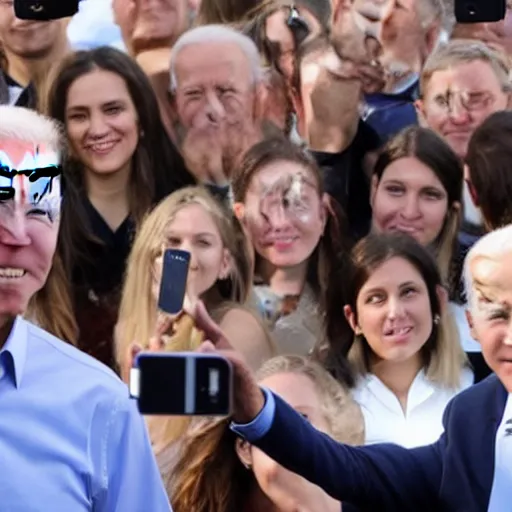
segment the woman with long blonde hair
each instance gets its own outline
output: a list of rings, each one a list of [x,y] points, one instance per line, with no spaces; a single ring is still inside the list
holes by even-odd
[[[301,509],[310,512],[339,512],[341,505],[320,489],[297,475],[283,468],[256,448],[236,436],[229,428],[229,419],[205,419],[191,429],[184,440],[173,476],[167,483],[174,512],[287,512]],[[364,437],[363,418],[360,410],[347,391],[319,365],[302,356],[278,356],[266,362],[257,374],[260,384],[277,393],[316,427],[338,441],[353,445],[362,444]]]
[[[116,333],[116,351],[118,363],[121,368],[127,368],[127,360],[131,359],[131,346],[136,343],[143,349],[149,348],[151,340],[156,336],[165,339],[165,349],[173,351],[195,350],[201,340],[200,336],[193,336],[193,322],[186,316],[179,319],[165,332],[160,327],[166,324],[158,310],[157,305],[162,270],[163,254],[166,249],[184,249],[191,254],[187,283],[187,296],[191,301],[202,300],[210,314],[232,341],[240,340],[239,332],[244,332],[243,342],[234,345],[245,357],[250,366],[256,369],[268,358],[274,354],[274,347],[262,323],[246,304],[252,280],[251,257],[243,231],[236,218],[202,187],[186,187],[165,198],[147,217],[142,224],[129,256]],[[189,418],[152,418],[149,422],[150,433],[156,454],[168,460],[169,448],[183,435],[190,423]],[[128,377],[125,370],[122,376],[125,381]],[[163,463],[163,474],[169,464]]]

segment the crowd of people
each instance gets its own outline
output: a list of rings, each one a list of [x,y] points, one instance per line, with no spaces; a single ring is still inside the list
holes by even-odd
[[[386,511],[509,512],[512,503],[512,164],[512,4],[503,21],[457,24],[448,0],[112,0],[111,15],[122,44],[91,31],[86,45],[72,41],[82,18],[35,21],[17,19],[12,0],[0,0],[0,511],[193,512],[367,512]],[[222,355],[231,361],[235,378],[231,417],[141,416],[127,386],[138,352],[197,351]],[[157,307],[166,249],[181,249],[190,254],[183,315],[168,316]]]

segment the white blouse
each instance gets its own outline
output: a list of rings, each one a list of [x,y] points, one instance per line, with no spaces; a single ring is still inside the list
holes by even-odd
[[[379,378],[371,373],[360,379],[353,391],[353,397],[361,407],[365,423],[365,444],[386,443],[393,443],[409,448],[430,444],[436,441],[443,432],[442,417],[447,404],[457,393],[473,384],[473,372],[466,368],[462,374],[460,387],[455,390],[445,388],[433,383],[427,379],[423,370],[418,373],[409,390],[407,401],[407,408],[404,412],[398,398]]]

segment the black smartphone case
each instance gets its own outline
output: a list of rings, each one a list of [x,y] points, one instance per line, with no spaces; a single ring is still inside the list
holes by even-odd
[[[190,259],[190,255],[188,252],[179,250],[166,250],[164,254],[164,258],[158,305],[160,310],[170,314],[177,314],[182,310],[186,289],[188,270]]]
[[[14,0],[14,8],[16,17],[23,20],[46,21],[70,17],[77,13],[79,9],[79,0]]]

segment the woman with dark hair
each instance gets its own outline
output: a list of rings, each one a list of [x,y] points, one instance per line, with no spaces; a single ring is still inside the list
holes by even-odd
[[[476,382],[486,377],[489,372],[481,356],[480,346],[471,336],[463,305],[464,301],[461,286],[461,272],[464,255],[457,244],[462,215],[463,163],[446,143],[432,131],[422,127],[410,127],[398,134],[385,146],[378,159],[373,171],[371,190],[372,228],[374,232],[401,232],[413,237],[422,245],[431,249],[436,259],[444,285],[448,288],[450,301],[450,312],[445,321],[451,324],[452,336],[457,337],[468,354],[476,372]]]
[[[330,348],[333,354],[346,354],[358,378],[352,394],[361,407],[365,419],[366,443],[390,442],[408,447],[425,445],[436,441],[442,432],[442,418],[445,407],[454,395],[473,383],[473,374],[466,366],[466,358],[457,338],[453,337],[444,318],[447,313],[447,296],[436,263],[431,254],[409,236],[396,234],[372,234],[359,242],[352,251],[350,270],[332,277],[345,289],[332,298],[341,310],[340,301],[344,302],[344,322]]]
[[[64,165],[65,192],[62,208],[62,221],[58,250],[71,286],[71,302],[78,328],[77,346],[110,366],[114,366],[112,336],[117,314],[124,271],[135,230],[151,207],[171,192],[194,181],[187,171],[179,154],[167,137],[160,118],[157,102],[147,77],[130,57],[112,48],[102,47],[94,50],[77,52],[68,56],[55,70],[50,83],[46,105],[48,115],[60,121],[65,128],[68,144]]]

